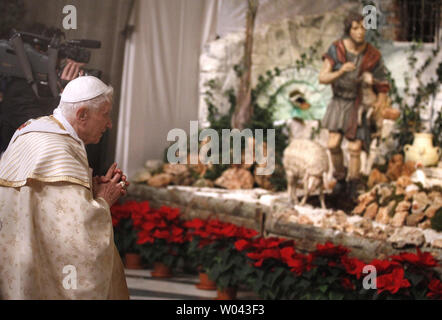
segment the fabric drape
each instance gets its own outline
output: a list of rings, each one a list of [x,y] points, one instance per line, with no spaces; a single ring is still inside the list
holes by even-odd
[[[189,120],[198,120],[199,86],[199,58],[203,44],[215,36],[218,0],[207,1],[203,0],[161,0],[137,1],[132,22],[135,26],[134,31],[126,43],[125,52],[120,115],[119,119],[116,158],[121,168],[131,176],[148,159],[162,159],[164,151],[169,144],[166,139],[169,129],[180,128],[189,132]]]

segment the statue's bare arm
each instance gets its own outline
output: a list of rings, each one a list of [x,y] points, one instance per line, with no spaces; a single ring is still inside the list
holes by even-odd
[[[348,62],[344,63],[340,69],[336,71],[332,71],[332,66],[329,60],[325,59],[320,72],[319,77],[319,82],[322,84],[328,84],[332,83],[346,72],[352,71],[355,70],[355,66],[353,62]]]

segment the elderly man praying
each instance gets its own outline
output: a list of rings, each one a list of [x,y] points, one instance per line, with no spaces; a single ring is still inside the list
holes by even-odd
[[[112,127],[110,116],[112,105],[113,89],[95,77],[83,76],[69,82],[62,93],[60,103],[52,115],[29,120],[16,131],[0,161],[0,299],[128,299],[128,292],[122,262],[114,243],[110,208],[125,191],[127,185],[126,178],[114,163],[105,176],[92,178],[92,169],[89,168],[85,145],[99,142],[104,132]]]

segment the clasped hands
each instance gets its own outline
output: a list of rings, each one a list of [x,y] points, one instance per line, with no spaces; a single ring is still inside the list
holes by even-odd
[[[111,207],[123,194],[124,196],[127,193],[126,188],[129,184],[126,177],[123,173],[121,169],[117,168],[117,163],[113,163],[108,170],[105,176],[97,176],[93,177],[93,192],[94,198],[102,197]]]

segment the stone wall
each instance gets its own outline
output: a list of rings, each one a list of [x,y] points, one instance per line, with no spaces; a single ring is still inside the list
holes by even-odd
[[[252,77],[252,85],[256,85],[258,77],[267,71],[277,67],[283,70],[294,66],[296,61],[313,45],[319,40],[323,42],[318,48],[318,53],[322,54],[334,40],[342,34],[342,22],[346,12],[359,7],[357,2],[351,1],[327,13],[305,16],[300,15],[284,19],[278,22],[260,26],[255,29],[254,38]],[[244,33],[229,33],[224,37],[206,44],[200,59],[200,100],[199,119],[204,126],[207,115],[207,108],[204,99],[207,88],[205,84],[208,80],[217,79],[221,93],[230,88],[237,89],[238,80],[233,67],[241,62],[243,56],[244,40]],[[317,73],[321,65],[320,54],[310,68],[316,72],[307,80],[317,84]],[[227,97],[217,96],[217,105],[221,112],[226,112],[229,107]],[[288,72],[282,78],[277,80],[280,84],[299,75]],[[332,95],[328,94],[329,100]]]
[[[259,76],[276,67],[285,71],[275,82],[270,89],[271,93],[288,81],[295,79],[300,79],[306,82],[305,86],[295,84],[279,95],[277,103],[281,110],[275,117],[279,120],[287,120],[290,115],[290,104],[287,99],[289,90],[299,89],[307,96],[307,100],[316,99],[313,103],[310,118],[321,119],[331,98],[331,86],[319,85],[317,78],[322,63],[320,57],[327,49],[333,41],[342,36],[343,30],[343,20],[348,10],[358,10],[362,8],[359,1],[349,1],[324,14],[298,15],[267,24],[260,25],[255,29],[253,55],[252,84],[255,85]],[[243,54],[244,32],[227,33],[227,35],[205,45],[200,60],[200,84],[199,120],[202,127],[209,126],[206,120],[208,112],[205,100],[206,84],[208,80],[217,79],[220,94],[215,96],[215,103],[221,112],[227,112],[230,106],[227,98],[221,94],[231,88],[236,90],[238,86],[238,80],[233,67],[240,63]],[[380,44],[385,64],[391,72],[400,92],[404,90],[406,73],[411,71],[403,66],[408,66],[407,56],[411,43],[407,42],[397,42],[397,29],[400,25],[396,0],[376,1],[379,15],[378,26],[380,32],[384,39],[390,40]],[[427,129],[435,118],[442,105],[442,89],[437,96],[424,105],[422,116]],[[308,68],[300,71],[294,69],[297,60],[317,41],[321,41],[316,58]],[[435,44],[425,44],[420,52],[416,56],[417,60],[416,69],[422,64],[435,48]],[[442,58],[441,51],[422,77],[423,83],[429,81],[433,75],[438,63]],[[412,90],[420,85],[417,81],[411,81]],[[321,97],[311,97],[317,94]]]
[[[248,199],[248,201],[241,200],[241,198],[229,197],[229,192],[225,190],[205,188],[197,188],[177,186],[170,186],[166,188],[157,188],[144,185],[132,185],[129,189],[129,194],[127,199],[134,199],[140,201],[149,201],[154,208],[163,205],[179,208],[183,218],[188,219],[199,218],[203,219],[212,218],[217,218],[223,221],[253,229],[262,234],[263,221],[266,207],[257,205],[253,198],[255,194],[249,190],[244,190],[243,197]],[[218,196],[224,193],[225,197]]]

